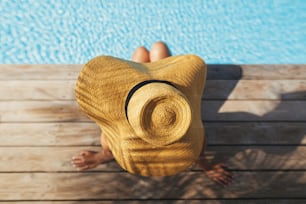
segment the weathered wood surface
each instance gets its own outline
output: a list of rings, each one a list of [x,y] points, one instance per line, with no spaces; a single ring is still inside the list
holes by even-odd
[[[261,100],[257,100],[253,101],[251,100],[235,101],[229,100],[225,102],[223,101],[216,101],[210,100],[202,102],[202,119],[205,121],[301,121],[306,122],[306,101],[300,100],[293,101]]]
[[[99,136],[101,132],[98,126],[92,122],[66,122],[64,123],[56,122],[54,123],[0,123],[0,146],[55,146],[89,146],[94,145],[98,146],[100,144],[100,140]],[[292,145],[306,145],[306,125],[302,122],[271,122],[267,123],[263,122],[238,122],[205,122],[205,127],[207,139],[209,145]]]
[[[147,178],[133,175],[126,173],[111,172],[107,173],[96,172],[84,173],[0,173],[0,200],[55,200],[104,199],[108,200],[119,199],[177,199],[178,195],[182,199],[200,199],[217,198],[219,199],[230,198],[301,198],[305,197],[306,175],[304,172],[289,171],[283,172],[278,171],[272,172],[256,172],[238,171],[234,173],[236,181],[226,188],[216,185],[211,181],[201,172],[188,172],[169,177]],[[23,193],[16,193],[19,189]]]
[[[282,79],[280,80],[289,79],[306,79],[306,69],[305,65],[282,65],[284,64],[276,65],[224,65],[214,64],[216,65],[208,64],[207,80],[216,79],[224,80],[255,79]],[[70,79],[75,80],[77,77],[83,65],[80,64],[76,65],[65,64],[67,65],[60,64],[56,65],[41,64],[39,65],[12,65],[0,64],[0,80],[15,80],[19,79],[24,80],[52,80],[57,79],[68,80]]]
[[[296,122],[301,121],[306,122],[306,101],[301,100],[297,101],[259,100],[254,101],[250,100],[236,101],[229,100],[225,102],[221,101],[208,100],[202,102],[202,117],[204,121],[281,121],[294,121]],[[0,101],[0,122],[71,122],[90,121],[80,110],[76,102],[74,101]]]
[[[58,100],[74,100],[75,98],[74,93],[74,89],[76,81],[74,80],[33,80],[22,80],[16,81],[12,80],[10,81],[0,81],[0,100]]]
[[[288,79],[306,79],[306,69],[305,65],[287,65],[283,64],[275,65],[260,65],[262,64],[256,65],[221,65],[215,64],[217,65],[207,65],[208,69],[207,76],[208,79],[226,79],[224,80],[233,79],[244,79],[255,80],[259,79],[261,80],[265,79],[274,80],[279,79],[283,80]]]
[[[83,173],[77,171],[70,166],[70,158],[82,149],[100,150],[99,128],[80,111],[74,99],[74,85],[82,65],[0,65],[0,202],[21,203],[67,203],[111,203],[115,202],[126,203],[204,203],[257,203],[263,201],[267,203],[273,202],[282,203],[306,203],[306,167],[306,65],[208,65],[207,83],[202,102],[202,114],[208,142],[206,157],[214,162],[225,161],[234,175],[234,183],[225,189],[211,182],[198,167],[193,167],[189,170],[176,176],[157,178],[146,178],[125,173],[115,162],[102,165],[96,169]]]
[[[8,102],[4,101],[0,101],[0,122],[63,122],[86,121],[90,121],[80,110],[76,102],[77,101],[10,101]]]
[[[230,169],[235,170],[299,170],[306,170],[306,146],[287,146],[283,147],[277,146],[235,146],[209,146],[206,150],[206,156],[208,160],[223,161],[227,164]],[[55,172],[77,171],[70,165],[71,158],[82,150],[92,150],[99,151],[100,147],[87,146],[81,147],[74,147],[69,146],[65,147],[0,147],[0,172],[29,172],[33,171],[38,172]],[[123,170],[114,162],[112,162],[92,170],[93,171],[115,171],[119,172]]]
[[[52,80],[56,79],[67,80],[71,79],[72,80],[76,80],[83,65],[72,65],[66,64],[68,65],[60,64],[40,64],[36,65],[28,64],[18,64],[14,65],[0,64],[0,80]]]
[[[306,99],[306,80],[207,80],[206,86],[203,97],[204,100],[223,100],[227,99],[236,100],[301,100]],[[12,80],[10,81],[0,81],[0,100],[75,100],[74,89],[76,81],[72,80]]]
[[[221,100],[221,99],[226,100],[230,99],[231,100],[306,100],[306,79],[300,80],[248,80],[242,79],[244,80],[207,80],[207,81],[203,96],[204,100],[210,100],[214,99]]]
[[[83,122],[68,122],[66,123],[57,122],[53,123],[0,123],[0,139],[1,143],[0,146],[81,146],[100,145],[100,137],[101,132],[99,128],[95,123],[91,122],[81,123]]]

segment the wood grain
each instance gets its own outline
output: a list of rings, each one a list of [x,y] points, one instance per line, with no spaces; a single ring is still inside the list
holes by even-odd
[[[76,81],[74,80],[18,80],[20,81],[13,80],[8,81],[0,81],[0,100],[75,100],[74,92],[74,88]]]
[[[56,122],[54,123],[0,123],[0,139],[1,143],[0,146],[70,146],[83,146],[100,145],[100,136],[101,132],[99,127],[95,123],[91,122],[90,123],[86,122],[75,122],[62,123]]]
[[[280,101],[258,100],[250,100],[238,101],[234,100],[220,101],[216,101],[213,100],[209,101],[202,101],[202,119],[205,121],[239,121],[243,122],[248,121],[301,121],[306,122],[306,109],[303,107],[306,107],[306,101]]]
[[[9,102],[4,101],[0,101],[0,122],[65,122],[86,121],[90,121],[80,110],[76,102],[74,101],[7,101]]]
[[[276,65],[270,64],[262,65],[264,64],[254,65],[228,65],[208,64],[207,79],[211,80],[212,79],[230,80],[237,79],[235,80],[244,79],[252,80],[261,79],[266,79],[270,80],[277,79],[306,79],[306,65],[300,64],[302,65],[292,65],[280,64]]]
[[[274,101],[258,100],[254,101],[250,100],[238,101],[234,100],[222,101],[217,101],[211,100],[202,102],[202,119],[205,121],[278,121],[294,121],[296,122],[301,121],[306,122],[306,101]],[[71,122],[90,121],[80,110],[76,102],[74,101],[0,101],[0,122]]]
[[[203,100],[210,100],[215,99],[219,100],[223,99],[224,100],[228,99],[235,100],[306,100],[306,80],[263,80],[257,79],[259,80],[208,80],[204,91]]]
[[[206,149],[206,158],[214,163],[223,162],[227,163],[230,169],[241,170],[306,170],[306,146],[286,146],[284,147],[276,146],[209,146]],[[89,147],[1,147],[0,150],[0,172],[57,172],[76,171],[72,166],[70,162],[72,157],[76,155],[83,150],[91,150],[98,151],[102,149],[99,147],[87,146]],[[113,171],[120,172],[123,170],[114,162],[103,165],[101,165],[97,168],[90,171],[101,171],[105,172]]]
[[[239,100],[306,100],[306,80],[232,80],[208,80],[204,91],[203,100],[224,100],[226,99]],[[0,100],[75,100],[74,89],[76,81],[74,80],[12,80],[10,81],[0,81]]]
[[[250,79],[306,79],[306,65],[284,65],[286,64],[278,65],[226,65],[208,64],[207,77],[208,80],[215,79],[227,80]],[[78,78],[77,77],[83,65],[73,65],[57,64],[48,65],[44,64],[38,65],[29,65],[25,64],[15,65],[0,64],[0,80],[39,80],[70,79],[74,80]]]
[[[71,79],[72,80],[76,80],[83,65],[56,64],[36,64],[38,65],[30,64],[20,64],[12,65],[4,64],[0,64],[0,80],[55,80],[60,79],[67,80]]]
[[[0,65],[0,202],[21,203],[41,203],[45,204],[58,203],[70,204],[75,203],[155,203],[156,201],[166,203],[202,203],[206,201],[210,203],[257,203],[258,201],[284,203],[305,203],[306,169],[306,65],[208,65],[207,84],[204,92],[201,112],[206,131],[208,145],[205,157],[213,162],[225,162],[234,175],[234,183],[226,188],[220,187],[209,180],[198,167],[193,167],[183,173],[169,177],[147,178],[126,173],[114,162],[102,165],[88,172],[77,172],[70,164],[71,157],[83,149],[97,150],[101,149],[99,139],[100,129],[81,112],[74,98],[74,85],[83,65]]]
[[[100,129],[94,122],[68,122],[62,123],[57,122],[53,123],[0,123],[0,146],[10,146],[14,147],[19,146],[85,146],[100,145]],[[209,145],[306,145],[306,127],[305,123],[287,122],[242,122],[204,122],[207,139]]]
[[[11,200],[70,200],[103,199],[107,200],[130,199],[205,199],[210,198],[214,199],[237,198],[303,198],[305,194],[304,190],[306,186],[306,176],[305,172],[293,172],[289,171],[283,172],[239,172],[233,172],[235,178],[235,182],[226,188],[221,187],[213,183],[201,172],[188,172],[169,177],[146,178],[125,173],[93,173],[33,173],[29,174],[21,173],[4,173],[0,174],[0,200],[6,201]]]
[[[209,122],[204,123],[205,127],[208,144],[215,145],[279,145],[306,145],[306,128],[305,123],[283,122],[242,122],[238,122]]]

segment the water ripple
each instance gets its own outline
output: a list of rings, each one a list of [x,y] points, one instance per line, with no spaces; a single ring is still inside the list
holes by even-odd
[[[78,0],[71,2],[63,0],[46,0],[42,1],[30,0],[17,1],[9,0],[1,0],[0,5],[0,63],[84,63],[95,55],[107,54],[129,59],[132,51],[136,46],[143,45],[150,47],[155,40],[163,40],[167,42],[173,54],[192,53],[200,55],[209,63],[234,63],[238,64],[251,63],[259,64],[266,63],[306,63],[306,0],[273,0],[269,1],[257,0],[250,1],[232,0],[227,1],[215,0],[181,1],[177,0],[169,1],[158,0],[154,1],[143,1],[139,0],[131,1],[94,1]]]

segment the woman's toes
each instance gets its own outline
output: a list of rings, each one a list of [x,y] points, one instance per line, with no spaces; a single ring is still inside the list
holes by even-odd
[[[156,42],[152,45],[150,53],[150,61],[152,62],[157,61],[164,58],[169,57],[171,55],[169,50],[167,46],[164,42]]]
[[[79,165],[84,164],[84,160],[73,160],[71,163],[75,165]]]
[[[77,155],[73,157],[72,158],[71,163],[74,168],[78,168],[77,169],[82,167],[86,165],[86,161],[84,157],[85,156],[81,156],[87,153],[84,152],[82,152]]]
[[[93,151],[82,151],[77,155],[73,157],[72,158],[71,162],[72,166],[76,168],[78,170],[85,170],[93,168],[99,165],[100,163],[101,162],[97,159],[97,155],[100,153]]]
[[[150,60],[149,51],[143,46],[136,48],[133,54],[132,55],[132,61],[138,62],[141,63],[145,63],[150,62]]]
[[[85,161],[81,159],[75,159],[71,161],[71,164],[75,167],[80,167],[85,165]]]

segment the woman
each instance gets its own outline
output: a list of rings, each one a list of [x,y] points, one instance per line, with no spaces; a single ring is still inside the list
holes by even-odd
[[[86,170],[94,168],[101,164],[111,161],[114,159],[113,155],[108,143],[107,138],[103,135],[103,131],[101,137],[101,142],[102,148],[100,152],[90,151],[82,151],[77,155],[73,157],[71,162],[74,167],[79,170]],[[205,141],[202,148],[202,152],[196,163],[197,165],[201,167],[209,178],[218,183],[222,185],[227,185],[232,182],[232,175],[226,169],[225,165],[221,163],[217,164],[210,164],[204,157]],[[168,48],[165,43],[161,42],[155,42],[152,46],[151,50],[149,51],[144,47],[138,47],[134,52],[132,56],[132,61],[140,63],[148,63],[157,61],[171,56],[170,52]]]

